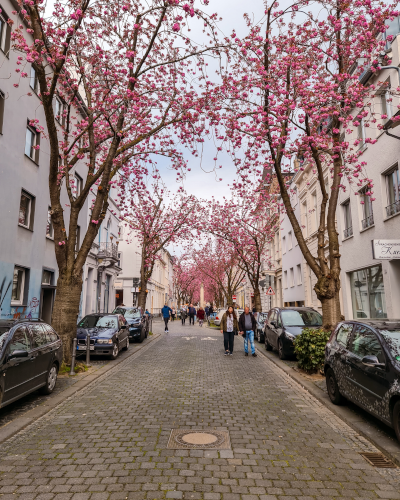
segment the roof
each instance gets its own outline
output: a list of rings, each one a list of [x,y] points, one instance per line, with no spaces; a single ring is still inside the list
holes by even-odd
[[[354,319],[356,320],[347,320],[346,323],[357,323],[367,325],[379,330],[395,330],[400,329],[400,320],[396,319],[378,320],[358,320]]]

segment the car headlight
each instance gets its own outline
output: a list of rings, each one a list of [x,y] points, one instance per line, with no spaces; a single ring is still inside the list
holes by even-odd
[[[113,343],[112,339],[98,339],[97,342],[99,344],[111,344]]]
[[[286,337],[291,340],[294,340],[295,338],[295,336],[287,332],[285,332]]]

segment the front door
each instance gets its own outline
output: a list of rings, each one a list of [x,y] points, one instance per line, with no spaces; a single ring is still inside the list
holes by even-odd
[[[5,379],[4,384],[4,390],[3,403],[9,402],[29,392],[34,386],[34,378],[32,375],[30,355],[28,357],[14,358],[6,361],[3,370]],[[26,326],[22,324],[14,333],[11,342],[8,346],[7,356],[16,351],[27,351],[30,353],[31,347],[29,332]]]
[[[349,349],[348,363],[350,367],[348,379],[353,388],[350,397],[359,403],[374,413],[381,414],[382,408],[382,400],[389,388],[389,373],[382,347],[377,337],[373,331],[366,326],[360,325],[356,325],[354,329],[352,338]],[[363,357],[371,355],[376,356],[380,362],[386,365],[382,368],[371,366],[367,366],[361,362]]]
[[[54,299],[54,289],[42,287],[41,302],[41,310],[40,317],[43,321],[47,323],[51,323],[52,312]]]

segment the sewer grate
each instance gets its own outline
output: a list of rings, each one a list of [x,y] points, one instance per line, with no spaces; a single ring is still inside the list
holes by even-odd
[[[360,453],[369,463],[375,467],[380,468],[397,468],[396,464],[395,464],[381,453],[365,452],[364,453]]]
[[[230,449],[230,441],[228,431],[196,430],[173,429],[171,433],[167,448],[172,449]]]

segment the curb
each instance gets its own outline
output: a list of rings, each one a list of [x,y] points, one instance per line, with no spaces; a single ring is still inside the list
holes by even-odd
[[[46,402],[28,411],[0,428],[0,443],[4,442],[53,409],[70,397],[74,395],[89,385],[103,375],[125,361],[162,335],[160,334],[153,334],[147,343],[139,345],[138,349],[128,351],[128,355],[106,364],[97,369],[95,373],[88,374],[78,381],[72,386],[66,389]]]
[[[289,376],[327,408],[355,431],[368,440],[398,466],[400,467],[400,444],[387,435],[384,431],[379,430],[375,425],[367,422],[348,407],[335,405],[330,401],[329,396],[320,389],[312,382],[306,379],[302,374],[297,372],[282,361],[274,356],[263,350],[256,344],[257,350],[265,357],[281,369]]]

